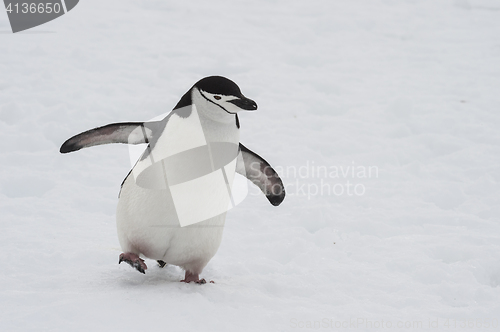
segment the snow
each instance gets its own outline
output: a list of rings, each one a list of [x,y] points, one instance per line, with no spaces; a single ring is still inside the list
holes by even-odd
[[[2,267],[0,271],[0,325],[4,331],[131,331],[135,330],[212,331],[288,331],[348,329],[365,330],[418,330],[460,330],[465,321],[472,330],[483,330],[500,317],[500,95],[500,2],[492,0],[390,0],[207,2],[85,0],[61,18],[25,32],[11,34],[6,12],[0,11],[0,147],[2,166],[0,185]],[[259,110],[240,115],[242,142],[277,167],[289,191],[282,205],[274,208],[254,187],[245,201],[229,212],[222,245],[201,276],[216,282],[202,286],[180,283],[183,273],[178,267],[158,268],[151,259],[145,276],[117,261],[120,251],[115,228],[115,211],[120,183],[131,167],[126,145],[99,146],[63,156],[57,151],[64,140],[82,131],[112,122],[148,120],[171,109],[196,80],[212,74],[226,76],[237,82],[246,96],[258,102]]]

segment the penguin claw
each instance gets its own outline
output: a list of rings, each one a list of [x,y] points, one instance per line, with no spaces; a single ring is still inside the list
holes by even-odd
[[[145,274],[145,270],[147,269],[147,265],[145,264],[144,260],[140,258],[137,254],[131,253],[121,253],[119,257],[119,265],[122,261],[127,263],[142,273]]]
[[[201,279],[195,280],[184,280],[186,279],[179,281],[181,282],[190,283],[192,281],[195,283],[200,284],[205,284],[206,282],[207,281],[203,278]],[[213,281],[209,281],[212,283],[213,283]]]
[[[158,265],[160,268],[164,268],[167,264],[167,263],[161,260],[157,260]]]

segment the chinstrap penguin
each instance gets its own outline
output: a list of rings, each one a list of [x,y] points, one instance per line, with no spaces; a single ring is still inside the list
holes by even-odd
[[[228,205],[235,206],[231,188],[235,172],[243,175],[260,188],[272,205],[277,206],[284,200],[285,194],[283,183],[272,167],[261,157],[244,146],[239,141],[239,121],[237,113],[241,111],[255,111],[258,104],[244,96],[234,81],[218,76],[212,76],[201,79],[186,92],[171,112],[161,121],[116,123],[86,131],[67,140],[60,148],[61,153],[76,151],[86,147],[110,143],[147,144],[147,148],[122,183],[117,209],[117,228],[119,241],[123,251],[119,258],[120,264],[123,260],[143,274],[147,267],[141,256],[156,260],[161,268],[166,264],[178,265],[185,270],[184,282],[206,283],[199,275],[218,249],[220,244]]]

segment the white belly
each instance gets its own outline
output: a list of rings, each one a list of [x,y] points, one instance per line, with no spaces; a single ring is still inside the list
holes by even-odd
[[[153,188],[148,188],[135,180],[138,174],[137,169],[142,170],[146,169],[148,165],[138,163],[123,185],[117,208],[117,227],[120,244],[124,252],[132,252],[156,260],[162,260],[169,264],[177,265],[193,273],[200,273],[217,251],[220,245],[226,216],[225,210],[220,211],[220,206],[216,209],[214,202],[203,206],[203,200],[195,201],[196,205],[189,207],[194,215],[201,209],[210,216],[187,226],[182,227],[179,218],[182,213],[189,215],[189,209],[179,210],[179,195],[173,190],[160,186]],[[182,139],[176,144],[177,135],[169,135],[169,131],[187,133],[196,129],[200,122],[194,124],[186,119],[170,118],[164,133],[166,139],[155,147],[164,151],[153,150],[152,155],[172,155],[171,151],[181,151],[186,148],[186,140]],[[201,118],[205,137],[212,141],[227,142],[237,145],[239,141],[239,132],[234,124],[219,124],[212,126]],[[194,186],[183,188],[185,197],[199,195],[199,190]],[[235,163],[223,168],[226,178],[232,179],[235,171]]]
[[[181,227],[175,212],[173,201],[166,190],[150,190],[139,187],[129,178],[124,184],[117,208],[117,225],[119,241],[124,252],[133,252],[155,260],[162,260],[170,264],[177,265],[196,273],[200,272],[217,251],[221,242],[226,215],[225,213],[218,216],[189,226]]]

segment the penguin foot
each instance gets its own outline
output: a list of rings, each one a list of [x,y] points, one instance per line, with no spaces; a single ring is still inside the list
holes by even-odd
[[[200,284],[205,284],[206,282],[206,281],[203,277],[202,279],[195,280],[191,280],[195,283]],[[189,283],[192,281],[181,280],[181,282]],[[209,281],[212,283],[213,283],[213,281]]]
[[[160,268],[164,268],[167,264],[167,263],[161,260],[157,260],[158,265]]]
[[[189,283],[192,281],[198,284],[205,284],[206,282],[205,278],[199,279],[199,274],[193,274],[187,271],[186,270],[184,280],[181,280],[181,282]],[[210,282],[210,283],[214,283],[211,279]]]
[[[140,258],[137,254],[131,253],[121,253],[119,257],[119,264],[123,261],[127,263],[136,269],[140,272],[144,274],[147,267],[143,259]]]

